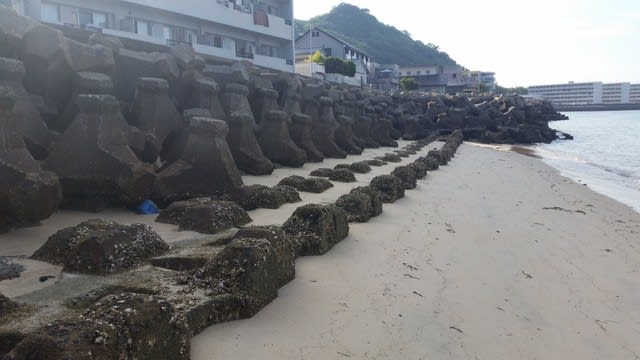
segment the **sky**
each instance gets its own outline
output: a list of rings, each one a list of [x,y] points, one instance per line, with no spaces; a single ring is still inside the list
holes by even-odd
[[[440,0],[436,1],[400,0],[325,0],[321,1],[303,0],[294,0],[295,18],[304,20],[329,12],[334,5],[344,2],[366,9],[381,22],[409,32],[414,39],[437,45],[461,65],[472,70],[494,71],[499,84],[506,87],[589,81],[640,83],[640,0],[536,0],[532,1],[512,0]]]

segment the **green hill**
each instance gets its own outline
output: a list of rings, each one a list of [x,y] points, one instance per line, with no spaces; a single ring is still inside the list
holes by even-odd
[[[456,65],[455,61],[448,56],[445,52],[439,51],[437,46],[416,41],[405,31],[401,31],[392,26],[381,23],[367,10],[349,4],[343,3],[334,7],[329,13],[311,18],[307,21],[301,20],[295,20],[296,34],[301,35],[313,26],[317,26],[333,34],[351,44],[369,53],[377,63],[390,64],[397,64],[401,66],[422,65]]]

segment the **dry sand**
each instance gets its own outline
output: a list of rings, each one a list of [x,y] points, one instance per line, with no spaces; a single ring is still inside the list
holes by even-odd
[[[296,279],[280,290],[280,297],[251,319],[212,326],[192,340],[192,359],[619,359],[640,359],[640,215],[627,207],[563,177],[536,158],[464,144],[451,164],[431,174],[403,199],[384,207],[384,214],[366,224],[351,224],[350,236],[324,256],[298,258]],[[280,211],[259,211],[251,214],[258,223],[281,220]],[[305,195],[305,201],[328,200],[348,189],[338,189],[321,197]],[[391,172],[393,165],[379,171]]]

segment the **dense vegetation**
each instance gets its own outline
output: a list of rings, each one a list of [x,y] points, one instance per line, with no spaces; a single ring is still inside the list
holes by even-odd
[[[425,44],[420,41],[414,41],[406,31],[401,31],[392,26],[381,23],[366,9],[362,9],[345,3],[336,6],[327,14],[314,17],[307,21],[296,20],[296,34],[300,35],[315,25],[331,33],[370,54],[376,62],[386,64],[397,64],[401,66],[422,65],[439,65],[445,66],[457,64],[444,52],[440,51],[436,45],[430,44]]]

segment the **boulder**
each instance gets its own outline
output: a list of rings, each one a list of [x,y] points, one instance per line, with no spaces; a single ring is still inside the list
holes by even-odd
[[[328,189],[334,186],[331,182],[325,179],[316,177],[306,178],[299,176],[294,175],[283,179],[279,183],[279,185],[283,185],[290,186],[294,188],[299,191],[305,192],[316,193],[322,193]]]
[[[234,83],[244,85],[249,85],[251,78],[251,76],[245,65],[239,62],[232,62],[231,65],[223,65],[207,64],[203,70],[203,74],[208,77],[212,78],[223,85]]]
[[[393,175],[382,175],[378,176],[371,180],[370,187],[380,192],[382,199],[383,203],[392,203],[405,196],[404,195],[405,187],[403,181],[399,178]]]
[[[15,105],[13,98],[0,93],[0,232],[14,226],[35,223],[50,216],[56,210],[62,199],[61,187],[58,178],[52,173],[42,170],[39,163],[31,156],[17,130],[16,122],[24,120],[16,116],[14,109]]]
[[[284,186],[269,187],[262,185],[249,185],[251,186],[246,186],[241,189],[238,202],[245,210],[254,210],[260,208],[273,209],[277,209],[286,203],[293,203],[301,201],[301,199],[296,189],[289,186]]]
[[[295,87],[295,81],[294,85],[290,85],[284,88],[280,92],[281,98],[280,100],[283,104],[283,109],[289,116],[289,130],[290,136],[296,145],[306,153],[307,157],[307,161],[314,162],[320,162],[324,159],[324,155],[315,147],[312,137],[312,121],[311,117],[302,113],[300,104],[301,96],[290,87]],[[281,82],[279,85],[284,86],[288,85]]]
[[[108,75],[102,73],[88,72],[79,72],[74,74],[73,81],[74,81],[73,85],[74,91],[61,117],[54,117],[50,123],[49,121],[49,127],[59,132],[63,133],[74,120],[78,113],[77,99],[79,95],[86,94],[99,94],[108,95],[113,94],[113,83],[111,79]]]
[[[283,227],[284,231],[296,241],[296,253],[301,256],[308,256],[321,255],[327,252],[336,244],[348,236],[349,228],[346,212],[340,207],[333,205],[324,205],[310,204],[298,208],[288,220],[284,223]]]
[[[372,170],[371,166],[369,165],[367,161],[359,161],[361,162],[356,162],[349,164],[339,164],[334,167],[334,169],[338,169],[345,168],[355,173],[361,174],[365,174],[371,172]]]
[[[239,298],[243,305],[240,311],[240,316],[244,318],[252,316],[277,297],[279,288],[287,277],[294,271],[293,254],[286,250],[288,237],[280,238],[272,235],[273,243],[265,238],[237,238],[233,240],[216,256],[206,264],[199,275],[214,286],[219,287],[219,291],[229,293]],[[265,232],[260,235],[271,236]]]
[[[405,190],[415,189],[417,185],[417,176],[416,172],[412,167],[408,166],[401,166],[395,168],[392,174],[402,180]]]
[[[179,314],[171,303],[160,296],[147,294],[122,293],[115,295],[108,295],[86,309],[82,315],[71,320],[60,320],[52,322],[24,338],[5,358],[11,360],[34,359],[47,359],[57,360],[61,359],[78,360],[90,358],[97,360],[118,359],[160,359],[169,357],[178,360],[189,360],[189,351],[190,329],[183,316]]]
[[[300,113],[294,113],[291,117],[290,134],[291,138],[299,148],[305,151],[306,155],[307,161],[312,162],[322,162],[324,159],[324,154],[314,145],[312,134],[312,120],[310,116]]]
[[[223,106],[225,110],[227,122],[229,126],[229,133],[227,140],[237,166],[242,170],[252,175],[267,175],[272,173],[274,169],[273,165],[264,155],[259,145],[254,132],[256,125],[247,97],[248,95],[248,88],[243,85],[230,83],[225,86],[225,91],[222,97]]]
[[[60,230],[50,237],[45,244],[34,253],[31,258],[62,266],[65,272],[106,275],[131,269],[142,264],[152,257],[160,255],[168,250],[168,246],[150,226],[141,224],[122,225],[109,220],[93,219],[82,223],[78,225]]]
[[[236,193],[243,184],[240,174],[225,139],[228,133],[227,125],[223,121],[206,118],[195,117],[191,120],[187,129],[183,130],[173,143],[165,164],[159,171],[153,187],[153,198],[161,203],[166,203],[195,197],[214,196],[219,196]]]
[[[0,57],[0,96],[7,101],[12,101],[11,114],[3,115],[12,117],[13,127],[23,139],[31,155],[38,160],[43,160],[48,154],[53,146],[53,138],[39,113],[38,108],[34,105],[32,96],[25,89],[22,84],[25,73],[25,67],[21,61]]]
[[[188,200],[175,202],[165,209],[162,210],[156,220],[156,222],[178,225],[181,232],[187,230],[210,234],[215,234],[229,229],[235,227],[241,227],[252,221],[246,211],[237,204],[229,201],[218,201],[211,198],[197,198]]]
[[[329,180],[339,182],[345,182],[349,183],[352,182],[356,182],[356,179],[354,174],[351,170],[343,168],[339,169],[334,169],[330,175],[329,176]]]
[[[319,168],[310,172],[310,176],[318,177],[327,178],[334,172],[334,169],[326,168]]]
[[[439,167],[439,158],[432,156],[424,156],[417,159],[416,162],[419,162],[425,165],[428,171],[433,171],[438,169]]]
[[[19,59],[24,63],[26,70],[24,85],[29,92],[42,96],[48,104],[52,105],[61,111],[71,95],[73,75],[67,46],[68,41],[61,32],[45,25],[37,25],[25,33],[21,42],[18,47]]]
[[[342,115],[337,117],[338,126],[335,132],[335,141],[338,146],[345,152],[350,155],[361,155],[364,149],[357,145],[354,140],[353,127],[353,120],[352,118]]]
[[[94,33],[89,37],[88,41],[88,45],[92,46],[93,45],[101,45],[112,50],[117,51],[124,48],[122,41],[118,37],[106,35],[102,33]]]
[[[147,77],[154,78],[161,78],[169,82],[170,86],[176,83],[180,76],[180,70],[173,55],[166,53],[152,52],[154,53],[139,52],[125,49],[121,49],[115,54],[116,66],[114,78],[116,93],[118,99],[129,103],[134,101],[135,97],[135,92],[139,78]]]
[[[383,205],[382,196],[380,192],[370,186],[361,186],[353,189],[349,192],[353,194],[355,193],[359,193],[367,195],[369,197],[370,203],[369,209],[371,210],[370,217],[374,217],[378,216],[382,213],[382,209]]]
[[[440,150],[432,150],[428,152],[428,156],[437,160],[440,166],[445,165],[448,163],[448,159],[446,154],[445,154]]]
[[[386,162],[393,162],[395,163],[402,162],[402,158],[399,155],[391,153],[388,153],[383,156],[375,158]]]
[[[398,147],[398,143],[391,137],[392,122],[388,119],[383,117],[379,117],[374,121],[372,123],[370,132],[372,137],[374,141],[382,146],[389,147]]]
[[[196,53],[192,46],[184,43],[180,43],[170,48],[170,52],[174,57],[178,66],[182,69],[187,69],[193,67],[194,63],[198,62]]]
[[[311,99],[305,101],[305,112],[312,117],[312,134],[313,142],[318,150],[326,156],[333,158],[346,158],[347,154],[342,150],[338,146],[335,142],[335,132],[337,125],[332,108],[332,101],[327,97],[320,97],[319,100]]]
[[[414,161],[414,162],[408,165],[408,167],[409,167],[415,171],[416,175],[417,180],[424,179],[427,175],[427,173],[428,169],[426,164],[420,161]]]
[[[377,142],[373,137],[371,133],[372,122],[373,121],[369,114],[360,116],[354,120],[353,129],[354,134],[357,138],[362,140],[364,144],[363,145],[368,148],[376,148],[380,147],[380,143]]]
[[[25,33],[37,25],[38,23],[26,17],[21,16],[12,9],[2,6],[4,7],[0,7],[0,57],[13,57],[14,54]]]
[[[168,151],[172,142],[173,142],[184,127],[183,119],[171,100],[168,95],[169,85],[166,80],[158,78],[140,78],[132,111],[127,118],[130,125],[134,126],[139,130],[148,136],[151,141],[144,143],[142,147],[131,147],[134,151],[143,161],[151,163],[156,161],[157,157],[161,154],[163,159],[166,155],[161,152]],[[152,149],[152,156],[145,157],[140,155],[147,149]]]
[[[118,101],[110,95],[82,95],[77,98],[78,114],[72,123],[62,136],[45,163],[45,167],[59,176],[64,194],[64,205],[75,208],[95,210],[108,206],[129,205],[137,204],[149,198],[155,176],[151,168],[140,161],[128,146],[129,131],[126,122],[121,113]]]
[[[378,159],[371,159],[373,160],[368,160],[364,161],[367,165],[375,167],[385,166],[387,163],[388,162]]]
[[[213,117],[217,119],[225,119],[225,113],[219,97],[220,89],[219,84],[212,79],[207,78],[195,69],[190,69],[183,72],[174,90],[179,106],[184,109],[193,108],[202,108],[208,110],[210,114],[209,117]]]
[[[348,194],[341,196],[337,201],[335,205],[344,209],[347,214],[349,222],[367,222],[371,218],[378,215],[382,212],[382,203],[381,196],[379,192],[369,187],[360,187],[353,190]]]
[[[234,236],[234,239],[248,238],[253,239],[266,239],[272,246],[276,254],[277,268],[276,274],[278,279],[278,287],[282,287],[295,278],[295,262],[296,254],[293,239],[279,226],[271,225],[269,226],[254,226],[241,228]]]
[[[273,110],[268,112],[262,120],[260,126],[258,137],[258,141],[265,156],[273,162],[286,166],[295,167],[299,167],[303,166],[307,159],[306,152],[298,147],[292,140],[289,133],[288,122],[288,117],[285,112]]]

